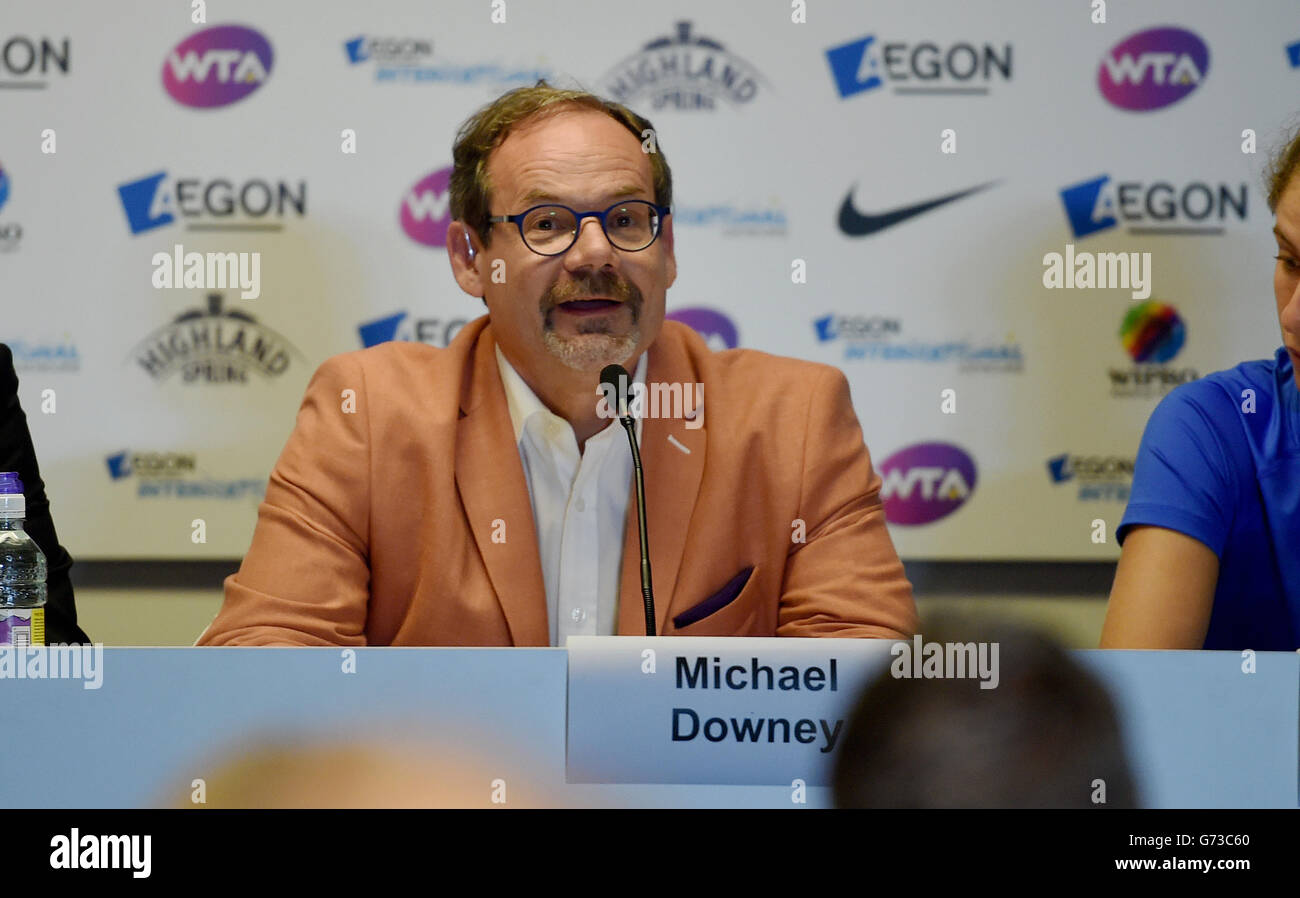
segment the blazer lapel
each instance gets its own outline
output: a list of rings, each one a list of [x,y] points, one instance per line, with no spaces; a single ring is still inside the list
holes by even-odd
[[[456,437],[455,479],[468,521],[509,627],[513,645],[549,645],[550,640],[544,584],[530,499],[495,355],[495,341],[489,324],[478,337],[468,360],[468,378],[462,387],[460,419]]]
[[[703,401],[696,403],[696,373],[682,341],[667,325],[650,348],[646,378],[647,388],[653,383],[678,384],[692,384],[691,399],[684,411],[694,419],[666,417],[675,413],[673,409],[660,409],[660,417],[649,417],[648,398],[640,445],[645,482],[647,531],[656,616],[656,634],[663,635],[688,534],[688,526],[698,496],[705,461],[706,431]],[[630,487],[621,572],[619,634],[634,635],[645,634],[645,620],[640,573],[640,546],[637,520],[635,479]]]

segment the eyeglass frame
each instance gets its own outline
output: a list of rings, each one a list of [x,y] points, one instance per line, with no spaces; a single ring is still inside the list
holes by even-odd
[[[538,204],[527,209],[523,212],[513,215],[489,216],[487,220],[489,224],[515,222],[521,240],[528,249],[536,254],[548,257],[563,255],[575,244],[581,232],[584,218],[595,217],[599,221],[602,232],[612,247],[623,252],[640,252],[646,250],[656,242],[663,231],[663,219],[671,214],[671,208],[645,199],[626,199],[611,205],[602,211],[590,211],[580,212],[564,204],[551,202]],[[573,214],[576,220],[571,242],[561,251],[554,253],[544,253],[537,250],[529,243],[523,232],[523,220],[528,214],[537,209],[551,206],[562,208]],[[606,218],[615,208],[631,202],[641,203],[653,207],[659,218],[656,230],[651,240],[644,246],[635,250],[624,249],[613,242],[608,233],[606,225]]]

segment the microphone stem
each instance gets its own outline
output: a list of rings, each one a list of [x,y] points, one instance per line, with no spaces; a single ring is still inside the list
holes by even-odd
[[[634,428],[634,421],[630,415],[620,419],[628,435],[634,466],[634,478],[636,494],[639,535],[642,590],[647,636],[656,636],[655,610],[652,587],[645,505],[643,470]]]

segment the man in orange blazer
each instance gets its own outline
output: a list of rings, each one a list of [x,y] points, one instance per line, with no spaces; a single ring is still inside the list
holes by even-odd
[[[539,83],[493,100],[462,126],[454,150],[448,254],[458,284],[488,306],[488,314],[465,326],[445,350],[399,341],[331,357],[315,371],[292,433],[272,473],[249,552],[226,582],[224,607],[197,642],[201,645],[561,645],[570,634],[644,634],[639,542],[627,436],[598,403],[600,371],[607,363],[625,364],[639,385],[680,385],[682,399],[639,419],[657,633],[665,635],[909,637],[918,624],[910,587],[886,529],[879,488],[842,373],[836,368],[747,350],[712,351],[691,328],[664,319],[666,289],[675,281],[670,172],[660,149],[642,149],[653,125],[620,105]]]

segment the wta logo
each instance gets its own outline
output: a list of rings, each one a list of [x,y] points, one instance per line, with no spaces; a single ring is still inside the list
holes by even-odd
[[[1155,301],[1148,301],[1134,306],[1127,312],[1121,324],[1120,335],[1123,347],[1133,361],[1139,363],[1163,363],[1171,361],[1183,347],[1186,337],[1186,328],[1181,317],[1172,305]]]
[[[164,62],[162,73],[163,85],[172,98],[184,105],[196,108],[213,108],[235,103],[258,89],[270,75],[273,63],[273,52],[270,42],[258,31],[242,26],[227,25],[212,27],[196,33],[177,44]]]
[[[881,463],[879,469],[882,479],[881,496],[886,518],[889,523],[904,525],[920,525],[934,522],[951,514],[966,502],[975,489],[977,477],[974,461],[964,450],[952,444],[933,442],[912,445],[898,451]]]
[[[399,215],[402,228],[411,240],[429,247],[445,247],[448,229],[451,222],[449,186],[452,169],[448,166],[428,174],[409,189],[402,201]]]
[[[10,191],[10,177],[0,164],[0,208],[3,208],[8,198]]]
[[[738,331],[735,324],[728,316],[716,310],[705,307],[692,307],[680,309],[665,315],[665,319],[685,324],[695,330],[706,342],[711,350],[718,351],[739,347]]]
[[[1133,34],[1114,46],[1102,59],[1098,72],[1098,86],[1104,98],[1114,106],[1131,111],[1149,111],[1169,106],[1184,98],[1198,87],[1209,71],[1209,49],[1203,40],[1191,31],[1164,26]]]

